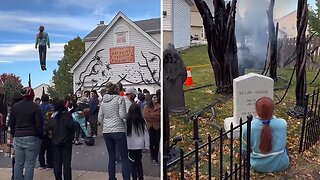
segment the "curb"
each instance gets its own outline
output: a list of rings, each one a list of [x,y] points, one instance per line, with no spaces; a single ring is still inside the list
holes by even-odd
[[[108,173],[106,172],[85,171],[82,170],[72,170],[72,174],[73,180],[104,180],[108,177]],[[54,177],[53,171],[51,170],[40,170],[36,168],[34,170],[34,180],[52,179],[56,179]],[[11,168],[0,168],[1,179],[11,179]],[[159,177],[144,176],[144,179],[147,180],[158,180],[161,178]],[[117,173],[116,176],[118,179],[122,179],[122,177],[121,173]]]

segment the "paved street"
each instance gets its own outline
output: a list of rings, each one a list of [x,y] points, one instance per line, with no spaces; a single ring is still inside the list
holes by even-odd
[[[101,172],[87,171],[73,170],[72,172],[72,176],[74,180],[103,180],[107,179],[108,176],[106,172]],[[53,170],[41,170],[35,169],[34,180],[54,180]],[[0,170],[1,180],[10,180],[11,176],[11,169],[5,168],[0,168]],[[144,179],[147,180],[157,180],[161,179],[159,177],[155,177],[145,176]],[[122,179],[122,177],[120,173],[117,173],[116,175],[117,179]]]
[[[95,146],[86,146],[85,144],[76,146],[73,146],[72,165],[74,179],[82,178],[89,176],[96,177],[105,177],[101,179],[106,179],[107,175],[107,171],[108,159],[106,146],[103,138],[100,134],[95,140]],[[150,161],[150,155],[143,155],[143,161],[144,175],[149,178],[155,177],[155,179],[160,179],[160,165],[156,165]],[[11,168],[11,159],[7,157],[4,157],[4,153],[0,153],[0,175],[10,172],[10,169],[2,169],[5,168]],[[52,177],[52,171],[45,170],[41,170],[41,171],[37,169],[35,175],[35,179],[42,177],[48,177],[49,174]],[[116,172],[121,174],[121,163],[116,165]],[[38,160],[36,166],[38,167]],[[42,176],[46,174],[48,176]],[[90,178],[84,178],[87,179],[92,179]]]

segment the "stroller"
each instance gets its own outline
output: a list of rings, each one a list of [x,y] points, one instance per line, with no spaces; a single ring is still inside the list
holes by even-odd
[[[90,136],[88,132],[90,132],[90,124],[86,122],[85,116],[83,116],[81,115],[82,111],[80,111],[72,113],[73,120],[78,123],[79,123],[80,126],[82,130],[85,134],[86,137],[84,141],[87,146],[93,146],[95,142],[93,137],[91,135]]]

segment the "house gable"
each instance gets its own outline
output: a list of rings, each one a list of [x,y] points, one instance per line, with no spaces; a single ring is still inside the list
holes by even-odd
[[[98,90],[109,81],[115,83],[121,81],[124,85],[137,84],[135,85],[146,84],[155,84],[159,83],[160,77],[160,43],[155,40],[155,39],[145,32],[134,23],[121,13],[112,20],[108,26],[73,67],[71,71],[73,74],[73,84],[75,93],[81,87],[85,89],[92,88]],[[112,63],[110,59],[114,55],[113,51],[126,52],[130,52],[132,58],[126,62]],[[147,68],[143,66],[146,65],[146,59],[148,60],[148,64],[151,70],[156,72],[156,76],[150,75],[153,73]],[[96,52],[100,59],[94,59]],[[120,34],[120,38],[117,40],[117,34]],[[154,78],[159,82],[154,82]],[[121,37],[122,32],[124,36]]]
[[[101,40],[105,35],[114,25],[120,18],[124,19],[125,21],[137,30],[143,35],[147,38],[153,43],[160,48],[160,43],[158,42],[151,36],[145,32],[137,25],[121,12],[119,12],[115,17],[104,30],[94,42],[89,48],[83,55],[70,70],[70,71],[72,74],[75,70],[83,60],[83,59],[87,57],[87,56],[92,50]]]

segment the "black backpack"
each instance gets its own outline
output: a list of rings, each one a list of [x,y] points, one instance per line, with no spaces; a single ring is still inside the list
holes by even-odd
[[[58,146],[62,146],[66,144],[69,140],[71,142],[73,138],[72,139],[73,131],[73,122],[71,114],[67,112],[62,112],[61,116],[59,117],[57,117],[57,115],[52,119],[51,124],[52,122],[51,128],[52,126],[52,135],[53,133],[52,141],[53,145]]]
[[[92,137],[86,137],[84,141],[87,146],[93,146],[95,142],[94,138]]]

